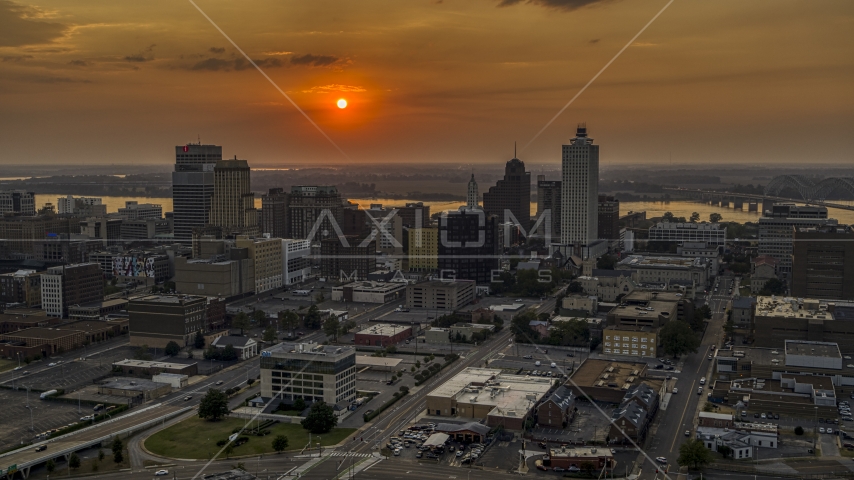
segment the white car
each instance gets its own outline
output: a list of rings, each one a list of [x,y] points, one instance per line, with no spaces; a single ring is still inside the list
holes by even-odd
[[[164,476],[168,474],[168,470],[162,469],[155,472],[155,476]]]
[[[667,459],[664,457],[656,457],[656,461],[660,463],[665,464],[667,463]]]
[[[678,393],[678,389],[677,387],[673,387],[672,392],[672,394],[676,394]]]
[[[828,427],[826,430],[826,433],[829,434],[833,434],[833,429]]]
[[[535,366],[539,367],[540,365],[541,367],[541,363],[538,359],[536,362],[535,360]]]
[[[825,429],[824,427],[820,427],[819,429],[819,433],[823,433],[821,434],[825,433]]]
[[[557,366],[555,362],[553,362],[550,364],[550,368],[556,368],[556,366]]]
[[[56,363],[49,363],[49,365],[47,366],[51,367],[56,366]]]
[[[22,369],[22,367],[20,366],[16,367],[12,370],[17,371]]]
[[[705,385],[706,381],[706,378],[704,377],[702,377],[699,382],[700,385]]]

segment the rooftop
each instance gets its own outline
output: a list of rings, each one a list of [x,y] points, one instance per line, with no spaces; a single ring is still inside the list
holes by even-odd
[[[211,344],[217,346],[223,346],[230,345],[234,347],[244,347],[253,343],[257,343],[253,339],[243,336],[234,336],[229,335],[225,336],[221,336],[216,338]]]
[[[654,300],[647,303],[646,306],[621,304],[610,311],[608,315],[613,315],[617,317],[624,317],[635,318],[639,316],[646,316],[653,317],[662,316],[672,318],[676,318],[677,305],[672,302]]]
[[[322,345],[313,342],[299,343],[283,342],[266,349],[262,353],[262,357],[267,356],[275,356],[295,355],[302,356],[306,358],[310,356],[328,356],[334,359],[339,356],[355,355],[355,348],[351,346],[344,346]]]
[[[700,257],[693,258],[689,257],[673,256],[656,256],[630,255],[618,263],[617,266],[628,268],[659,268],[676,269],[699,268],[705,268],[707,260]]]
[[[785,351],[786,355],[798,355],[833,358],[841,358],[841,354],[837,343],[793,340],[785,340]]]
[[[593,387],[622,389],[626,385],[635,386],[641,383],[641,376],[645,371],[647,364],[642,362],[622,362],[594,359],[588,359],[578,367],[571,377],[572,381],[580,388]]]
[[[184,369],[191,365],[177,363],[154,361],[130,359],[127,359],[119,361],[113,363],[114,366],[124,366],[131,367],[150,368],[177,369]]]
[[[70,335],[82,334],[83,332],[75,329],[55,328],[32,327],[1,335],[4,336],[9,336],[39,339],[55,339]]]
[[[743,309],[752,309],[754,304],[756,303],[756,299],[753,297],[742,297],[738,296],[740,297],[735,297],[732,301],[732,308]]]
[[[572,448],[561,447],[563,448],[554,448],[549,450],[549,453],[552,458],[586,458],[597,459],[601,457],[613,457],[607,448],[586,447]]]
[[[377,357],[366,355],[356,355],[356,366],[383,367],[396,368],[402,361],[402,359],[389,357]]]
[[[366,292],[385,293],[392,292],[396,290],[404,289],[407,283],[392,282],[359,281],[361,282],[355,282],[333,287],[333,290],[342,290],[351,288],[358,292]]]
[[[756,299],[756,307],[755,312],[756,316],[788,318],[799,318],[819,320],[834,320],[834,315],[828,309],[827,302],[818,300],[789,297],[765,296],[758,296]]]
[[[455,399],[458,403],[467,404],[476,404],[492,408],[488,415],[503,417],[522,417],[548,393],[552,386],[553,379],[521,375],[502,374],[500,370],[469,367],[447,381],[428,394],[429,396]]]
[[[699,412],[699,418],[709,418],[719,420],[733,420],[733,414],[724,414],[708,412]]]
[[[357,332],[357,335],[370,335],[389,336],[393,336],[401,333],[408,329],[411,329],[411,326],[405,326],[383,323],[372,324]]]
[[[436,426],[435,431],[440,432],[456,432],[471,431],[485,436],[490,431],[490,427],[476,422],[468,422],[463,424],[439,423]]]
[[[690,230],[725,230],[725,227],[718,223],[679,223],[660,222],[649,229],[667,229]]]
[[[163,303],[164,304],[178,304],[189,301],[205,300],[205,297],[192,295],[148,295],[146,296],[134,298],[133,301],[138,302]]]

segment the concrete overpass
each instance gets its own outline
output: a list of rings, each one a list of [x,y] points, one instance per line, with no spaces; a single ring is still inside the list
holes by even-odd
[[[722,191],[668,187],[664,187],[663,190],[677,193],[682,196],[701,201],[720,205],[722,207],[744,208],[744,203],[748,204],[748,211],[758,211],[763,212],[771,209],[772,204],[785,202],[819,206],[854,211],[854,206],[820,200],[808,200],[766,195],[735,193]]]
[[[167,419],[193,410],[195,406],[182,408],[161,404],[156,404],[104,422],[67,434],[40,442],[0,455],[0,477],[6,475],[11,479],[19,471],[23,479],[28,478],[31,467],[58,457],[64,457],[67,462],[72,453],[111,441],[115,437],[127,437],[136,432],[150,427]],[[36,447],[46,445],[47,449],[36,453]]]

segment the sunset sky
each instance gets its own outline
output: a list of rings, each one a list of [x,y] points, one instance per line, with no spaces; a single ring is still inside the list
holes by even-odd
[[[0,0],[0,164],[55,163],[172,164],[175,146],[197,140],[224,145],[224,155],[248,159],[253,166],[316,163],[440,162],[461,163],[503,162],[512,157],[514,140],[524,146],[571,97],[668,2],[664,0],[194,0],[349,155],[349,161],[270,85],[187,0],[118,1],[114,0]],[[717,162],[851,163],[854,141],[854,0],[677,0],[519,158],[532,163],[559,163],[561,148],[582,120],[601,147],[602,164],[665,162],[702,165]],[[335,105],[341,97],[349,103],[344,110]]]

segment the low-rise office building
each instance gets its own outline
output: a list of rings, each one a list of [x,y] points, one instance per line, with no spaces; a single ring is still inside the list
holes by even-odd
[[[451,343],[450,336],[450,329],[448,328],[432,327],[427,330],[424,333],[425,342],[431,344],[446,344]]]
[[[46,273],[41,274],[41,306],[50,315],[64,318],[68,318],[68,310],[70,306],[93,302],[102,301],[104,294],[104,281],[100,266],[96,263],[82,263],[49,268]]]
[[[308,240],[282,238],[282,257],[283,281],[284,285],[291,285],[308,280],[311,275],[311,242]]]
[[[255,281],[254,290],[256,294],[279,288],[283,285],[283,271],[284,263],[282,257],[282,238],[250,238],[246,236],[238,236],[236,243],[237,248],[248,248],[249,256],[253,261]]]
[[[754,346],[768,348],[783,348],[786,340],[800,340],[836,342],[844,353],[854,352],[854,320],[854,304],[841,301],[832,301],[804,298],[765,296],[757,296],[754,314],[755,338]]]
[[[332,301],[356,302],[382,304],[397,300],[402,300],[405,298],[407,283],[389,282],[360,281],[332,287]]]
[[[658,356],[658,337],[657,330],[651,327],[643,326],[612,326],[604,327],[602,334],[602,351],[604,354],[625,355],[654,358]]]
[[[582,447],[571,448],[563,445],[562,447],[549,449],[549,461],[548,465],[552,467],[560,467],[568,470],[572,467],[581,468],[588,464],[592,464],[595,472],[609,472],[615,467],[616,463],[610,450],[606,448]]]
[[[105,395],[128,397],[143,402],[159,398],[172,392],[172,385],[168,383],[163,383],[137,378],[130,378],[114,377],[98,386],[98,394]]]
[[[689,283],[696,286],[695,288],[702,290],[706,288],[708,284],[709,268],[707,259],[700,257],[653,256],[631,255],[620,261],[615,267],[616,270],[630,270],[635,272],[634,278],[637,283],[662,284],[669,284],[674,282]]]
[[[161,373],[151,377],[153,382],[169,384],[172,388],[172,389],[177,390],[188,386],[188,382],[189,378],[187,375],[166,373]]]
[[[501,426],[509,430],[522,430],[526,419],[532,416],[534,407],[551,389],[553,379],[538,377],[503,374],[500,369],[469,367],[454,376],[428,394],[426,398],[427,415],[485,420],[489,427]]]
[[[375,346],[383,346],[394,345],[406,339],[412,337],[412,327],[383,323],[378,324],[372,324],[355,333],[354,340],[354,344],[358,345]]]
[[[311,343],[282,343],[262,351],[260,360],[261,376],[261,398],[272,399],[276,394],[286,403],[291,403],[297,398],[301,398],[310,403],[321,401],[331,405],[352,402],[356,397],[356,352],[354,347],[322,345]]]
[[[598,313],[599,305],[597,296],[593,295],[585,295],[571,294],[563,298],[561,305],[561,315],[578,316],[585,315],[594,316]]]
[[[650,385],[657,388],[656,382],[651,380],[645,380],[647,369],[647,362],[622,362],[594,359],[587,359],[575,369],[571,376],[573,383],[569,386],[576,397],[584,395],[590,396],[593,401],[618,404],[622,402],[627,392],[645,381]]]
[[[408,307],[441,310],[457,310],[471,303],[475,297],[475,282],[471,280],[456,280],[452,281],[430,281],[407,285],[406,290],[406,303]]]
[[[195,294],[227,298],[240,295],[254,291],[255,285],[254,260],[249,258],[246,249],[237,249],[231,251],[229,255],[220,255],[205,259],[189,259],[185,257],[179,257],[175,259],[175,282],[177,291],[186,294]]]
[[[150,295],[130,300],[127,309],[129,317],[130,345],[135,346],[148,345],[149,347],[164,348],[172,340],[182,347],[193,343],[196,332],[205,330],[206,322],[207,298],[202,296],[182,295]]]
[[[649,242],[669,242],[682,243],[686,242],[693,243],[702,242],[708,245],[715,246],[721,246],[725,244],[727,228],[724,224],[716,223],[678,223],[661,222],[649,228]]]
[[[4,341],[16,343],[22,346],[35,347],[41,355],[48,356],[67,352],[82,347],[86,340],[86,336],[84,332],[76,329],[34,327],[18,331],[0,335],[0,341]]]
[[[129,300],[120,298],[121,299],[113,299],[73,306],[69,307],[69,318],[76,320],[103,320],[109,315],[125,311]]]
[[[453,324],[450,328],[450,332],[451,338],[465,341],[469,341],[474,333],[482,333],[487,332],[492,333],[495,329],[495,325],[490,324],[461,323]]]
[[[187,364],[145,360],[125,359],[112,364],[114,369],[121,370],[123,375],[143,377],[151,377],[163,373],[182,375],[193,376],[198,374],[198,363],[193,363]]]

